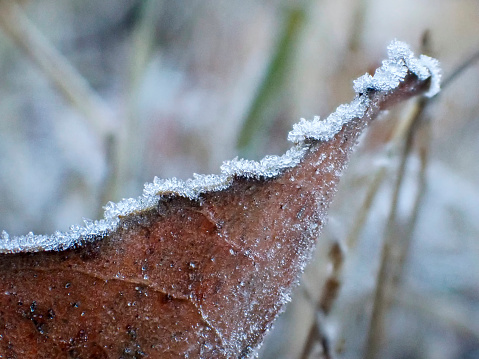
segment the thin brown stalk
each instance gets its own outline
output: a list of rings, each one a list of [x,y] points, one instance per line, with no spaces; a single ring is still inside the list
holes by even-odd
[[[426,171],[429,157],[430,139],[430,121],[423,117],[421,121],[419,121],[417,130],[415,131],[417,142],[416,146],[418,150],[420,162],[420,167],[417,180],[417,189],[410,218],[406,226],[406,232],[404,236],[404,242],[402,250],[399,254],[399,265],[398,272],[394,279],[393,286],[395,289],[393,290],[394,294],[398,292],[398,287],[401,281],[402,275],[404,271],[404,264],[408,254],[414,230],[416,226],[425,192],[426,184]]]
[[[407,161],[412,150],[413,138],[427,102],[423,97],[418,103],[415,114],[410,122],[411,125],[408,130],[395,183],[393,197],[391,202],[390,213],[387,221],[385,238],[383,246],[380,265],[374,297],[373,308],[366,346],[365,353],[365,358],[370,359],[378,358],[381,348],[386,337],[385,323],[388,310],[397,288],[397,279],[402,271],[402,266],[409,247],[410,237],[401,235],[401,228],[398,218],[398,208],[401,190],[405,173]]]
[[[344,262],[345,254],[343,249],[340,243],[336,240],[331,247],[329,253],[329,258],[332,265],[332,269],[331,273],[327,279],[325,284],[321,293],[320,299],[318,303],[318,306],[325,315],[329,314],[336,298],[340,287],[340,279]]]
[[[389,172],[387,163],[383,162],[377,169],[370,184],[365,197],[359,209],[354,222],[349,233],[346,240],[347,248],[351,249],[355,247],[362,230],[367,219],[373,202],[381,185]],[[414,105],[410,112],[406,115],[404,119],[398,123],[393,132],[385,157],[389,159],[396,157],[398,151],[398,147],[402,144],[408,132],[413,124],[417,109]]]
[[[368,189],[365,197],[355,218],[355,220],[347,237],[346,242],[348,249],[354,248],[356,245],[362,229],[368,217],[375,197],[387,173],[387,167],[383,164],[376,172],[372,181]]]
[[[324,314],[317,312],[314,320],[309,331],[300,359],[308,359],[311,355],[316,347],[320,345],[321,351],[320,359],[331,359],[333,358],[330,341],[327,335],[324,331]]]
[[[403,152],[397,178],[386,231],[386,238],[384,243],[374,299],[373,309],[365,352],[365,358],[370,359],[377,358],[386,335],[385,326],[386,315],[392,301],[398,292],[398,288],[400,284],[405,261],[408,254],[413,232],[416,225],[424,193],[426,182],[426,171],[430,140],[430,123],[422,117],[426,107],[432,100],[423,99],[419,100],[416,115],[411,118],[410,125],[405,127],[408,129]],[[418,175],[418,186],[410,217],[400,236],[401,228],[397,216],[398,201],[405,170],[407,159],[411,151],[414,137],[420,130],[422,135],[417,135],[421,166]],[[479,61],[479,50],[469,57],[452,72],[442,83],[443,89],[451,84],[456,78],[477,61]]]
[[[334,358],[331,349],[330,341],[323,329],[324,325],[324,317],[328,315],[338,295],[341,283],[340,279],[344,261],[344,251],[340,243],[336,241],[332,245],[329,252],[329,256],[332,266],[332,270],[324,285],[318,300],[315,306],[315,310],[316,317],[310,327],[306,341],[300,358],[303,359],[307,359],[311,354],[316,345],[321,345],[322,351],[322,358],[327,359]]]
[[[446,87],[458,77],[466,70],[479,60],[479,50],[475,52],[465,60],[452,72],[442,81],[442,88]]]

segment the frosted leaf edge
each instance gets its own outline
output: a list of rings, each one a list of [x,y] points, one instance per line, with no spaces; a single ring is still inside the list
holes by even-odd
[[[6,231],[0,232],[0,253],[32,252],[68,249],[85,242],[101,239],[117,229],[121,218],[142,211],[154,208],[163,196],[174,195],[196,200],[204,193],[226,189],[232,182],[235,177],[259,178],[274,178],[287,169],[298,165],[309,147],[307,140],[328,141],[334,137],[344,125],[353,119],[363,116],[369,105],[369,97],[360,95],[372,89],[378,91],[391,91],[398,87],[408,73],[412,72],[421,80],[431,79],[429,90],[425,94],[428,98],[436,95],[440,90],[441,71],[438,60],[424,55],[417,58],[406,43],[395,40],[388,47],[388,59],[384,60],[373,76],[367,73],[354,81],[353,86],[357,96],[348,104],[341,105],[323,121],[317,115],[311,120],[300,119],[288,134],[288,140],[294,143],[293,147],[281,156],[267,156],[259,161],[255,161],[236,158],[222,163],[220,175],[206,175],[194,174],[192,178],[185,181],[174,178],[166,179],[154,178],[153,183],[145,183],[142,197],[125,199],[117,203],[110,202],[105,206],[104,218],[96,221],[84,220],[84,226],[75,225],[65,232],[58,231],[51,235],[36,235],[31,232],[26,235],[10,237]]]

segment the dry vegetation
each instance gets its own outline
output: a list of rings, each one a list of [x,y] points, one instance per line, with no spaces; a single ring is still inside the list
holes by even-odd
[[[50,1],[23,2],[17,11],[10,0],[0,0],[0,145],[0,228],[12,234],[49,233],[81,221],[82,217],[97,218],[105,202],[140,195],[143,184],[156,176],[190,178],[193,172],[216,173],[221,162],[238,154],[257,159],[268,153],[281,153],[289,147],[285,134],[299,117],[324,116],[352,97],[351,80],[376,67],[391,39],[399,38],[440,59],[446,77],[479,50],[479,2],[471,0],[455,1],[295,1],[228,1]],[[475,358],[479,356],[479,187],[479,168],[476,157],[479,152],[479,64],[475,61],[446,85],[441,95],[428,103],[416,101],[390,112],[365,135],[344,176],[313,262],[308,268],[292,302],[271,333],[258,356],[262,358],[315,358],[326,344],[334,357],[441,358]],[[331,288],[340,285],[337,299],[323,297],[327,277]],[[427,29],[430,41],[422,41]]]

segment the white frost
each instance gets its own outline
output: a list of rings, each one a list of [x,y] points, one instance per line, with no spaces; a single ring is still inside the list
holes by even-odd
[[[33,252],[47,250],[63,250],[90,240],[106,236],[117,228],[121,217],[140,211],[154,208],[162,196],[173,194],[195,200],[203,193],[225,189],[230,185],[235,176],[253,178],[269,178],[277,176],[283,171],[300,163],[308,147],[305,141],[309,139],[327,141],[340,131],[343,125],[355,118],[363,116],[369,104],[368,96],[360,96],[371,89],[378,91],[390,91],[396,88],[409,72],[416,74],[421,81],[431,77],[431,84],[426,96],[431,97],[439,92],[441,73],[438,60],[422,55],[417,59],[407,44],[395,40],[388,47],[388,60],[383,61],[382,66],[376,70],[374,76],[366,74],[354,81],[355,98],[351,103],[339,106],[334,113],[322,121],[317,117],[310,121],[303,119],[294,126],[287,139],[296,144],[282,156],[267,156],[259,162],[237,158],[223,162],[220,175],[202,175],[194,174],[193,178],[185,181],[174,178],[162,179],[155,177],[152,183],[145,184],[143,195],[135,199],[124,199],[118,203],[109,202],[105,207],[104,219],[97,221],[84,220],[84,226],[72,226],[68,232],[56,232],[51,235],[35,235],[31,232],[26,235],[11,237],[3,230],[0,235],[0,253]]]
[[[391,91],[397,87],[409,72],[415,73],[421,81],[431,77],[431,83],[429,89],[424,96],[431,97],[438,93],[440,89],[440,84],[441,72],[438,60],[424,55],[416,58],[408,45],[402,42],[395,40],[388,47],[388,60],[384,60],[381,67],[376,70],[374,76],[367,73],[357,79],[353,83],[353,87],[356,93],[356,98],[350,103],[346,105],[341,105],[330,115],[323,121],[317,116],[311,121],[301,119],[299,123],[293,125],[293,129],[289,134],[287,139],[293,142],[299,143],[309,138],[324,141],[330,140],[342,127],[346,123],[352,119],[363,116],[369,104],[369,100],[367,96],[359,96],[369,90],[384,91]]]

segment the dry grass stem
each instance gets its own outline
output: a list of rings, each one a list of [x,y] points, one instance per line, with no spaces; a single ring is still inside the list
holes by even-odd
[[[426,172],[430,142],[430,122],[423,117],[425,109],[431,101],[422,97],[417,103],[414,114],[398,128],[398,130],[393,138],[393,142],[398,142],[405,135],[403,151],[394,190],[390,213],[386,228],[386,234],[382,252],[381,261],[374,298],[373,309],[365,352],[365,358],[372,359],[379,357],[380,350],[387,334],[385,328],[386,316],[391,304],[398,294],[404,266],[409,250],[413,234],[418,218],[426,184]],[[401,187],[405,172],[407,160],[412,150],[414,139],[417,139],[416,146],[419,154],[420,164],[420,169],[418,173],[416,194],[413,203],[411,214],[406,223],[401,225],[397,215],[397,211]],[[451,73],[442,83],[443,90],[455,79],[479,59],[479,51],[468,58]],[[352,238],[348,242],[354,242],[354,234],[360,232],[360,225],[356,224],[352,232]],[[362,216],[358,216],[357,223],[364,223]],[[365,202],[364,209],[370,200],[368,195]]]
[[[452,72],[442,81],[442,85],[440,86],[444,89],[446,87],[458,77],[466,70],[476,63],[479,59],[479,50],[475,52],[465,60]]]
[[[47,77],[52,81],[62,94],[78,111],[84,115],[102,138],[106,138],[114,132],[110,109],[91,88],[86,81],[68,61],[65,57],[60,54],[56,49],[28,18],[15,0],[1,0],[0,5],[0,26],[12,41],[27,54],[30,59],[34,61]]]
[[[409,225],[409,236],[404,234],[404,230],[398,217],[398,209],[401,190],[405,174],[407,161],[412,150],[414,134],[421,119],[422,113],[428,101],[424,98],[419,100],[415,108],[414,115],[409,118],[405,123],[408,129],[404,145],[391,203],[390,212],[387,223],[378,276],[374,297],[373,308],[366,346],[365,353],[365,358],[372,359],[379,357],[380,351],[386,337],[385,320],[391,304],[391,300],[397,291],[397,286],[402,269],[410,244],[412,229]],[[420,185],[420,189],[417,193],[418,199],[415,200],[415,207],[419,206],[422,189]]]
[[[374,177],[370,184],[365,197],[359,209],[354,222],[348,235],[346,240],[347,248],[350,249],[355,248],[359,237],[371,210],[372,204],[381,185],[384,180],[387,173],[387,169],[386,165],[381,165],[377,170],[374,175]]]
[[[329,313],[339,293],[341,282],[341,274],[343,266],[345,254],[341,244],[336,240],[331,246],[329,253],[329,257],[332,267],[331,272],[326,281],[323,287],[318,300],[315,306],[316,319],[313,322],[309,330],[305,344],[300,358],[303,359],[309,358],[317,344],[321,345],[322,351],[322,358],[333,358],[333,354],[331,350],[330,340],[324,330],[323,331],[325,318]]]
[[[430,295],[426,296],[422,293],[404,286],[395,298],[399,304],[405,307],[413,309],[417,312],[433,319],[446,327],[454,327],[460,332],[469,337],[473,337],[479,340],[479,326],[478,313],[463,303],[458,304],[459,299],[451,297],[438,295]]]

